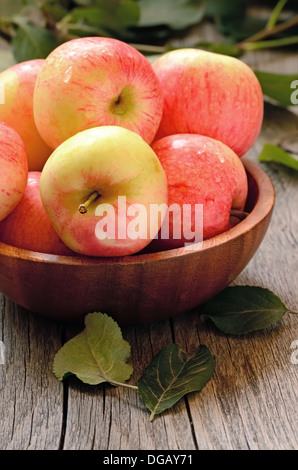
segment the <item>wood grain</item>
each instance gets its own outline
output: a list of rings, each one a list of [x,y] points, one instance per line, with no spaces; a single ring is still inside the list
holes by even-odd
[[[210,325],[200,323],[199,308],[173,319],[140,326],[123,328],[123,334],[132,346],[131,362],[135,368],[131,383],[135,383],[154,355],[166,344],[174,341],[190,353],[201,344],[206,344],[215,358],[215,375],[201,392],[191,394],[150,423],[149,413],[139,400],[135,391],[107,386],[86,386],[74,378],[62,384],[55,379],[51,370],[54,354],[65,341],[81,330],[82,325],[67,325],[50,321],[31,313],[0,296],[0,339],[5,345],[5,364],[0,364],[0,449],[77,449],[107,449],[210,450],[231,449],[298,450],[297,417],[298,389],[298,365],[291,362],[291,342],[298,339],[298,317],[288,312],[281,322],[265,331],[239,337],[223,335]],[[276,164],[261,165],[272,179],[276,192],[276,205],[269,229],[261,246],[249,264],[236,280],[236,284],[260,285],[269,288],[282,298],[289,309],[298,310],[297,285],[298,257],[298,174]],[[266,109],[263,131],[254,147],[249,153],[249,158],[256,159],[265,141],[275,142],[290,131],[298,129],[297,115],[270,105]],[[248,54],[247,59],[250,64],[264,70],[290,72],[297,71],[296,54],[267,52]]]
[[[2,340],[5,345],[5,364],[0,366],[0,392],[1,396],[0,411],[1,432],[0,443],[0,449],[56,449],[59,445],[61,436],[63,409],[63,389],[53,376],[51,369],[51,361],[54,351],[61,346],[59,326],[41,319],[5,300],[2,295],[1,300],[1,321],[3,336]]]

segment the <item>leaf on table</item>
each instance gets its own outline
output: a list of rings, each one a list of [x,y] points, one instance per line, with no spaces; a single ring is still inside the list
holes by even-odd
[[[198,23],[202,20],[205,14],[205,8],[204,3],[198,2],[191,2],[188,0],[140,0],[139,3],[141,13],[139,25],[141,27],[147,27],[159,25],[165,25],[174,30],[181,30]]]
[[[227,288],[203,305],[204,312],[201,316],[202,320],[210,319],[218,329],[227,334],[239,335],[249,333],[253,331],[264,329],[278,322],[288,312],[287,308],[277,296],[269,290],[264,288],[251,286],[235,286]]]
[[[15,59],[19,62],[35,59],[42,59],[47,57],[51,51],[59,45],[59,42],[57,38],[51,31],[29,23],[25,19],[18,17],[13,21],[18,25],[17,32],[12,41],[12,46]]]
[[[269,143],[265,143],[261,152],[257,159],[261,162],[275,162],[281,164],[297,171],[298,171],[298,159],[293,156],[278,146]]]
[[[255,70],[254,72],[258,79],[261,85],[263,93],[266,96],[285,106],[290,106],[294,104],[292,96],[294,91],[292,87],[292,83],[296,80],[298,80],[298,73],[294,74],[278,74],[259,71]]]
[[[159,414],[172,406],[181,398],[186,394],[195,391],[201,390],[206,384],[212,376],[214,368],[214,360],[208,348],[202,344],[194,355],[190,355],[182,350],[177,344],[170,344],[162,349],[153,359],[151,363],[138,381],[138,391],[144,404],[151,412],[150,420],[152,421],[155,415]]]
[[[76,375],[82,382],[94,385],[106,382],[116,385],[123,383],[130,378],[133,369],[130,365],[126,363],[130,355],[131,351],[129,343],[123,339],[121,331],[118,325],[112,318],[105,314],[95,312],[85,316],[85,324],[86,328],[76,336],[64,344],[55,356],[53,366],[53,371],[58,380],[63,380],[68,373]]]

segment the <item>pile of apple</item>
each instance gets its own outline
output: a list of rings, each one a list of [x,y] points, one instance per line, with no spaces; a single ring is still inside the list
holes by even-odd
[[[117,256],[133,254],[145,249],[158,250],[182,246],[192,238],[185,236],[182,217],[179,237],[174,232],[175,210],[185,205],[191,206],[190,233],[195,231],[195,205],[203,205],[203,239],[218,235],[231,227],[230,211],[244,209],[247,196],[247,176],[241,158],[253,145],[259,133],[263,118],[263,97],[260,85],[252,70],[240,60],[196,49],[184,49],[168,52],[151,63],[138,51],[126,43],[111,38],[93,37],[72,40],[61,45],[44,60],[33,60],[18,64],[0,73],[0,85],[4,87],[4,103],[0,103],[0,241],[24,249],[59,255],[79,254],[94,256]],[[152,231],[151,205],[168,209],[161,211]],[[158,237],[166,220],[168,227],[168,237]],[[114,225],[110,219],[112,207],[116,216]]]

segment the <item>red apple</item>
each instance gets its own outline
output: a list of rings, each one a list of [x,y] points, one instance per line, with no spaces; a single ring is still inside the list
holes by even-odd
[[[80,38],[69,41],[56,48],[47,58],[38,77],[34,95],[34,112],[36,124],[45,141],[54,149],[70,137],[83,130],[94,127],[105,125],[115,125],[127,128],[139,134],[146,142],[151,143],[158,128],[161,119],[163,103],[162,91],[159,83],[148,60],[134,48],[123,42],[115,39],[99,37]]]
[[[33,114],[33,95],[37,76],[44,62],[42,59],[37,59],[19,63],[0,73],[0,82],[4,88],[4,103],[0,105],[0,120],[5,122],[18,132],[24,143],[28,159],[28,165],[29,171],[40,171],[49,155],[51,154],[51,150],[42,139],[36,127]]]
[[[247,196],[247,176],[241,160],[233,151],[224,144],[212,138],[191,134],[181,134],[165,137],[153,143],[152,147],[160,161],[167,177],[168,185],[168,203],[169,209],[168,214],[165,218],[158,238],[152,242],[149,249],[166,249],[179,247],[191,242],[209,238],[224,232],[230,228],[230,214],[232,209],[243,211]],[[202,205],[203,215],[203,222],[196,214],[196,205]],[[169,227],[169,237],[165,238],[162,232],[167,233],[166,223]],[[200,233],[204,236],[199,240],[195,237]],[[190,207],[189,215],[185,214],[186,207]],[[185,221],[189,222],[187,227]]]
[[[23,141],[14,129],[2,122],[0,122],[0,221],[6,217],[16,206],[22,197],[26,187],[28,171],[27,155],[25,149]]]
[[[192,133],[212,137],[226,144],[240,157],[246,153],[253,145],[260,131],[263,118],[263,96],[260,84],[250,67],[238,59],[197,49],[182,49],[169,52],[157,59],[153,64],[153,68],[161,83],[164,96],[164,107],[162,119],[156,140],[164,136],[183,133]]]
[[[0,241],[7,244],[20,248],[33,251],[58,255],[69,255],[74,254],[60,239],[54,229],[45,211],[40,198],[39,187],[41,172],[29,172],[26,189],[22,198],[17,206],[4,220],[0,222]]]

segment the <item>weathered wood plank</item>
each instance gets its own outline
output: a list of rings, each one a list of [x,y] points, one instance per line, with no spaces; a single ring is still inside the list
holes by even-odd
[[[65,432],[64,449],[92,449],[96,450],[105,449],[111,450],[154,449],[196,449],[185,403],[181,401],[175,408],[175,413],[170,412],[157,419],[152,423],[148,422],[150,414],[141,402],[135,390],[111,387],[110,385],[94,387],[83,386],[72,380],[68,392],[68,406],[67,423]],[[131,361],[134,366],[134,374],[130,383],[135,383],[155,354],[166,344],[173,342],[170,329],[169,321],[134,328],[126,328],[123,332],[125,337],[132,346],[132,354]]]
[[[0,364],[0,420],[1,424],[0,449],[21,449],[25,450],[52,449],[57,449],[60,443],[63,412],[63,391],[51,372],[53,354],[61,345],[61,335],[60,326],[44,319],[39,318],[6,300],[1,295],[0,314],[0,329],[3,333],[2,340],[5,346],[5,364]]]

